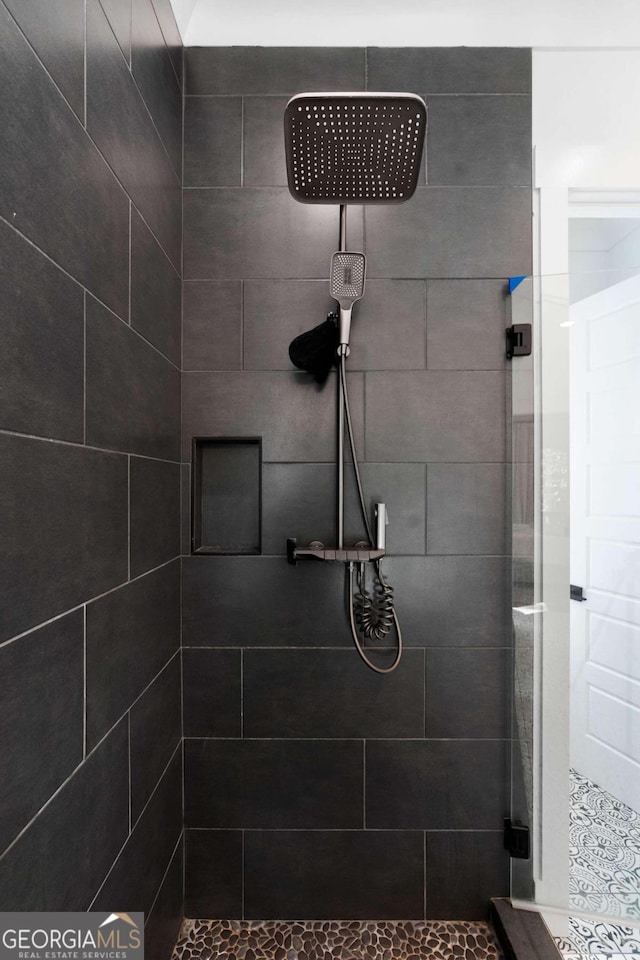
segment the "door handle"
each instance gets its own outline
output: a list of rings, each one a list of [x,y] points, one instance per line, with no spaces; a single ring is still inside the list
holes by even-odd
[[[570,584],[570,599],[575,601],[582,602],[586,602],[587,598],[583,593],[583,587]]]

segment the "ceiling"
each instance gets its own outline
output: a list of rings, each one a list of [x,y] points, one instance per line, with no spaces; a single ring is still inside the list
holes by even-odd
[[[324,0],[321,4],[306,0],[183,0],[171,0],[184,43],[189,46],[257,45],[262,46],[514,46],[552,47],[640,47],[640,4],[633,0],[551,0],[474,0]]]

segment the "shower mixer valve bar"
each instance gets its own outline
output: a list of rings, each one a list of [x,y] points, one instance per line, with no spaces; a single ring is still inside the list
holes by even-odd
[[[343,549],[334,548],[327,548],[319,542],[315,542],[304,548],[298,548],[296,538],[287,538],[287,559],[290,564],[295,565],[299,559],[313,559],[323,561],[346,562],[371,562],[381,559],[385,554],[385,549],[377,549],[356,547]]]
[[[327,547],[317,539],[300,549],[295,538],[287,539],[287,560],[292,565],[300,559],[340,562],[345,565],[349,627],[357,652],[369,668],[379,674],[392,673],[402,657],[402,635],[395,609],[393,588],[386,579],[381,563],[386,551],[387,513],[385,503],[376,504],[374,531],[370,522],[358,464],[348,395],[346,370],[353,304],[364,295],[366,265],[365,254],[347,249],[346,213],[348,204],[403,203],[413,195],[419,180],[427,114],[425,102],[413,93],[334,92],[297,94],[286,105],[284,123],[288,189],[295,200],[305,203],[337,204],[340,208],[339,249],[331,258],[330,293],[339,306],[337,339],[331,323],[323,325],[322,374],[318,382],[326,380],[332,359],[337,364],[336,495],[336,547]],[[344,473],[345,433],[348,440],[361,514],[367,538],[350,548],[344,546],[344,516],[345,496]],[[374,663],[364,645],[384,642],[383,658],[395,634],[397,643],[392,664]],[[303,361],[289,350],[294,365],[310,370],[308,360]]]

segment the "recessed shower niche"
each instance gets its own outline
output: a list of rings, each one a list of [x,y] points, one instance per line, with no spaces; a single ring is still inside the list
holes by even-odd
[[[261,437],[223,438],[193,438],[192,459],[193,466],[192,503],[192,554],[226,554],[257,555],[261,553],[261,498],[262,442]]]

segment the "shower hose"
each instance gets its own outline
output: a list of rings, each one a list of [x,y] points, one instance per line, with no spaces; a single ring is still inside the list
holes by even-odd
[[[373,596],[366,588],[366,571],[367,563],[349,563],[348,577],[349,583],[349,619],[353,640],[359,655],[370,669],[380,674],[387,674],[393,672],[399,664],[402,654],[402,635],[394,605],[393,590],[384,577],[380,559],[375,561],[374,590]],[[346,356],[340,355],[340,386],[344,402],[345,416],[355,478],[362,517],[370,545],[375,546],[368,517],[355,447],[346,380]],[[363,634],[364,640],[385,641],[394,627],[397,635],[397,651],[393,663],[387,668],[380,667],[371,662],[364,649],[359,634]],[[354,580],[357,586],[357,594],[354,590]]]

